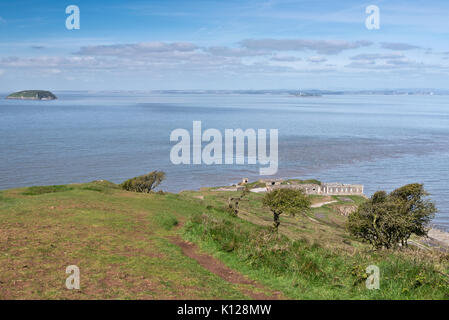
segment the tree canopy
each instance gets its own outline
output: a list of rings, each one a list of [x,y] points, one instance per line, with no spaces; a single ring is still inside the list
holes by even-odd
[[[422,184],[415,183],[406,185],[395,190],[389,194],[384,191],[378,191],[365,203],[360,206],[357,211],[351,214],[348,219],[348,229],[354,235],[370,243],[376,248],[388,248],[397,247],[399,243],[407,247],[407,241],[412,234],[423,236],[427,235],[428,226],[435,213],[437,210],[433,202],[426,198],[429,194],[424,189]]]
[[[309,209],[310,205],[310,201],[304,193],[300,190],[291,189],[285,188],[279,188],[281,189],[276,189],[270,192],[266,193],[263,199],[263,205],[270,208],[270,209],[273,214],[274,223],[273,225],[275,230],[277,230],[280,224],[279,218],[281,214],[295,215],[298,214],[303,213]]]

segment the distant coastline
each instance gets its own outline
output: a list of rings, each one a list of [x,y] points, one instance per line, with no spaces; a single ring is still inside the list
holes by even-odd
[[[341,90],[305,89],[300,91],[293,89],[240,89],[178,89],[141,90],[137,89],[133,90],[129,89],[117,90],[112,89],[108,90],[58,90],[59,93],[78,94],[120,94],[124,93],[131,94],[169,94],[173,95],[178,94],[189,95],[210,94],[233,95],[275,95],[308,96],[318,97],[327,96],[360,95],[391,96],[420,96],[449,95],[449,90],[445,89],[423,88],[406,88],[402,89],[399,88],[395,89],[372,89],[350,90],[343,89]],[[33,100],[36,100],[35,96],[36,92],[40,92],[56,97],[52,92],[43,90],[23,90],[25,91],[16,92],[6,97],[9,99],[16,99],[15,95],[26,95],[30,93],[34,93]],[[7,94],[5,91],[3,94]]]
[[[250,90],[238,89],[234,90],[230,89],[219,89],[221,90],[206,89],[176,90],[177,89],[167,90],[115,90],[81,91],[85,93],[130,93],[153,94],[209,94],[250,95],[277,95],[281,94],[296,96],[313,96],[317,97],[329,95],[375,95],[398,96],[422,96],[445,95],[449,95],[449,90],[428,88],[403,88],[405,89],[398,88],[396,89],[378,89],[344,90],[305,89],[300,91],[293,89],[258,89]]]

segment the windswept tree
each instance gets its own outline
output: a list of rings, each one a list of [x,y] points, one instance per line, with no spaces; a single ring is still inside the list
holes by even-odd
[[[300,214],[304,213],[309,209],[311,204],[310,201],[305,194],[301,190],[297,190],[285,188],[280,188],[266,193],[263,199],[263,205],[269,208],[273,215],[273,221],[274,219],[273,228],[277,231],[280,224],[280,215],[285,214],[295,216],[296,214]]]
[[[125,181],[120,185],[122,189],[129,191],[147,193],[149,193],[157,187],[165,178],[165,173],[161,171],[154,171],[147,174],[136,177],[130,179]]]
[[[412,234],[423,236],[427,235],[428,226],[436,211],[436,207],[431,201],[426,198],[429,194],[425,191],[422,184],[415,183],[403,186],[388,194],[384,191],[378,191],[366,202],[359,207],[357,211],[353,213],[349,216],[347,225],[350,232],[354,235],[370,243],[376,248],[393,248],[399,245],[407,246],[407,241]]]

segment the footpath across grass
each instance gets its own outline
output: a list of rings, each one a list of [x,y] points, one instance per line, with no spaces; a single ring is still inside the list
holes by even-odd
[[[200,243],[203,249],[219,258],[233,268],[242,272],[261,283],[281,292],[293,299],[449,299],[448,278],[440,273],[432,260],[428,262],[416,252],[403,252],[397,253],[390,251],[373,252],[369,250],[360,250],[351,255],[343,251],[335,251],[321,247],[318,243],[311,244],[304,240],[292,240],[281,234],[274,234],[269,227],[260,227],[215,209],[205,214],[194,215],[186,227],[186,237],[190,240]],[[367,290],[365,284],[367,276],[366,269],[369,265],[377,265],[380,270],[380,290]],[[446,269],[448,261],[445,261]]]
[[[348,236],[343,227],[344,218],[335,214],[331,205],[316,209],[307,217],[282,217],[279,236],[270,231],[270,214],[260,203],[260,195],[252,194],[242,206],[243,211],[237,218],[224,211],[225,200],[233,193],[207,191],[176,194],[142,194],[124,191],[106,180],[84,184],[23,188],[0,191],[0,299],[250,299],[248,285],[233,283],[204,267],[193,258],[186,256],[181,247],[172,239],[181,237],[197,245],[202,251],[198,255],[208,255],[220,260],[228,267],[257,284],[256,289],[270,296],[274,292],[288,299],[448,299],[449,257],[443,254],[432,254],[410,249],[399,252],[387,251],[374,252],[367,246]],[[380,290],[367,290],[365,286],[366,270],[367,265],[377,265],[381,271]],[[77,265],[80,269],[81,290],[68,290],[65,286],[68,265]]]

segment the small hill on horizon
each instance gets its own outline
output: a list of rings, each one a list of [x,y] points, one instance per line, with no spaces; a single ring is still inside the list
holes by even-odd
[[[38,90],[26,90],[24,91],[16,92],[11,94],[6,97],[6,99],[14,99],[33,100],[54,100],[58,98],[50,91]]]

